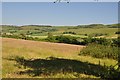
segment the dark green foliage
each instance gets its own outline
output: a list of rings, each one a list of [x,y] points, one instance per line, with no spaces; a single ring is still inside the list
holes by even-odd
[[[117,60],[118,58],[118,47],[112,46],[103,45],[99,44],[91,43],[93,44],[90,44],[85,48],[81,51],[80,52],[79,56],[80,55],[89,55],[93,57],[100,58],[108,58]]]
[[[76,37],[68,36],[61,36],[63,35],[59,36],[50,36],[50,33],[48,37],[49,38],[44,39],[51,42],[54,42],[62,43],[75,44],[80,44],[80,43],[77,39]]]
[[[118,32],[115,32],[115,34],[120,34],[120,31],[116,31]]]
[[[77,34],[74,32],[68,31],[70,32],[63,32],[63,34]]]
[[[29,31],[27,31],[26,35],[32,35],[33,33]]]
[[[120,70],[118,68],[117,70],[113,68],[115,67],[111,66],[109,68],[108,66],[108,71],[105,76],[106,79],[108,79],[108,78],[112,80],[114,80],[117,79],[115,80],[120,79]]]
[[[105,45],[111,45],[112,41],[111,43],[111,40],[104,38],[95,38],[89,37],[87,38],[83,38],[83,41],[80,43],[83,45],[88,45],[90,43],[95,43]]]
[[[53,36],[53,34],[49,32],[48,33],[48,38],[52,38]]]
[[[41,30],[39,28],[35,28],[34,30]]]
[[[11,30],[8,32],[12,33],[16,33],[18,31],[16,30]]]
[[[113,24],[109,25],[106,25],[107,27],[112,28],[120,28],[119,24]]]
[[[116,38],[118,39],[113,39],[112,47],[113,46],[117,46],[118,48],[118,65],[120,70],[120,37]]]
[[[117,46],[120,47],[120,37],[116,38],[118,39],[112,39],[113,42],[112,43],[113,46]]]
[[[83,35],[87,36],[89,35],[85,34]]]
[[[70,27],[67,29],[79,29],[79,27]]]
[[[69,36],[62,36],[64,35],[58,36],[53,36],[53,35],[50,31],[48,34],[48,37],[45,39],[34,38],[26,35],[24,34],[17,35],[13,34],[9,34],[9,36],[7,33],[3,33],[2,36],[3,37],[13,38],[20,39],[30,40],[41,41],[57,42],[62,43],[74,44],[81,45],[87,45],[91,43],[94,43],[104,45],[105,45],[120,46],[120,39],[113,39],[99,38],[94,38],[90,37],[86,38],[82,38],[82,40],[80,41],[76,40],[79,39],[77,37]],[[28,31],[28,34],[32,34],[32,33]]]
[[[105,26],[106,25],[100,24],[92,24],[88,25],[79,25],[76,27],[85,28],[101,28]]]
[[[20,34],[19,37],[21,39],[25,39],[26,41],[27,38],[25,34]]]
[[[48,32],[57,31],[57,29],[51,28],[42,28],[41,31],[44,32]]]
[[[102,24],[91,24],[88,26],[105,26]]]
[[[101,33],[94,33],[92,34],[91,34],[88,36],[93,37],[104,36],[108,34],[104,33],[105,34]]]
[[[56,39],[51,32],[48,32],[48,37],[44,40],[47,41],[52,42],[56,42]]]
[[[39,27],[53,27],[49,25],[24,25],[27,27],[31,26],[36,27],[34,26]],[[25,26],[20,26],[23,27]]]
[[[36,31],[34,32],[29,33],[32,35],[35,34],[39,34],[43,32],[41,31]]]
[[[106,45],[110,45],[111,44],[111,40],[104,38],[93,38],[92,41],[97,43],[98,44]]]
[[[56,36],[56,41],[57,39],[60,43],[64,43],[75,44],[79,44],[79,41],[78,43],[77,38],[70,36]]]
[[[42,41],[42,39],[30,37],[31,36],[27,36],[24,34],[16,35],[10,34],[12,35],[8,35],[5,33],[1,35],[3,36],[1,37],[13,38],[18,39],[31,40],[38,41]]]

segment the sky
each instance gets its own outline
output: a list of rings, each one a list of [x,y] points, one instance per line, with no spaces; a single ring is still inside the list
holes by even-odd
[[[72,2],[68,4],[66,3],[58,3],[40,2],[3,2],[2,5],[2,24],[21,25],[31,25],[35,24],[44,25],[73,25],[90,24],[111,24],[118,23],[118,3],[116,2],[101,2],[97,3],[93,2]]]
[[[0,0],[3,2],[52,2],[57,0]],[[96,0],[70,0],[70,2],[93,2],[98,1]],[[119,2],[120,0],[98,0],[100,2]],[[62,0],[60,1],[64,1],[66,0]]]

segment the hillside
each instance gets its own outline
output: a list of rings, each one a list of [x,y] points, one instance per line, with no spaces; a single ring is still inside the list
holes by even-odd
[[[45,37],[49,34],[47,33],[50,32],[55,36],[62,35],[70,35],[78,37],[84,37],[93,36],[93,38],[95,34],[100,34],[95,37],[110,37],[108,38],[115,37],[116,39],[116,34],[114,33],[118,31],[118,25],[116,24],[111,24],[107,25],[101,24],[89,24],[91,25],[86,25],[70,26],[56,26],[40,25],[26,25],[20,26],[4,25],[2,27],[2,31],[1,29],[2,33],[1,31],[2,34],[5,33],[16,35],[23,34],[28,35],[34,37],[39,37],[37,38]]]
[[[42,42],[17,39],[6,38],[2,38],[0,41],[2,40],[3,45],[2,46],[2,55],[3,75],[2,73],[3,78],[7,77],[8,78],[24,78],[28,77],[28,78],[32,77],[47,78],[71,78],[69,77],[76,78],[80,77],[89,78],[98,77],[99,79],[99,72],[101,73],[105,73],[101,71],[105,71],[107,70],[103,67],[105,63],[106,65],[107,66],[114,65],[118,62],[116,60],[108,59],[99,59],[88,56],[78,56],[79,52],[86,46],[76,45],[72,45],[68,44],[58,43]]]

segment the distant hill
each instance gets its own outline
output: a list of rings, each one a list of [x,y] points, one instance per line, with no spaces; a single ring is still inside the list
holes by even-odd
[[[24,25],[20,27],[30,27],[28,26],[37,27],[53,27],[49,25]]]
[[[88,28],[101,27],[99,28],[103,27],[116,28],[120,27],[120,26],[117,25],[119,24],[106,24],[108,25],[102,24],[90,24],[88,25],[83,25],[71,26],[72,27],[77,27]],[[0,26],[5,27],[54,27],[50,25],[24,25],[20,26],[14,25],[0,25]],[[65,25],[65,27],[66,27],[66,26]]]
[[[89,25],[79,25],[76,27],[87,28],[95,28],[93,27],[98,28],[107,27],[112,28],[116,28],[120,27],[120,26],[117,25],[119,24],[110,24],[106,25],[102,24],[91,24]]]

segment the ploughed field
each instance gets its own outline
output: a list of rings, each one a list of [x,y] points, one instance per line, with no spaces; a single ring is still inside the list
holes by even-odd
[[[98,74],[100,73],[104,73],[101,71],[106,71],[106,68],[103,67],[105,63],[106,66],[114,65],[118,62],[116,60],[110,59],[101,59],[95,58],[88,56],[80,56],[78,55],[82,49],[86,47],[87,46],[77,45],[68,44],[60,43],[52,43],[48,42],[32,41],[19,39],[5,38],[0,38],[0,42],[2,39],[2,77],[5,78],[32,78],[36,77],[41,78],[79,78],[77,77],[92,78],[96,77],[98,78],[102,76]]]

